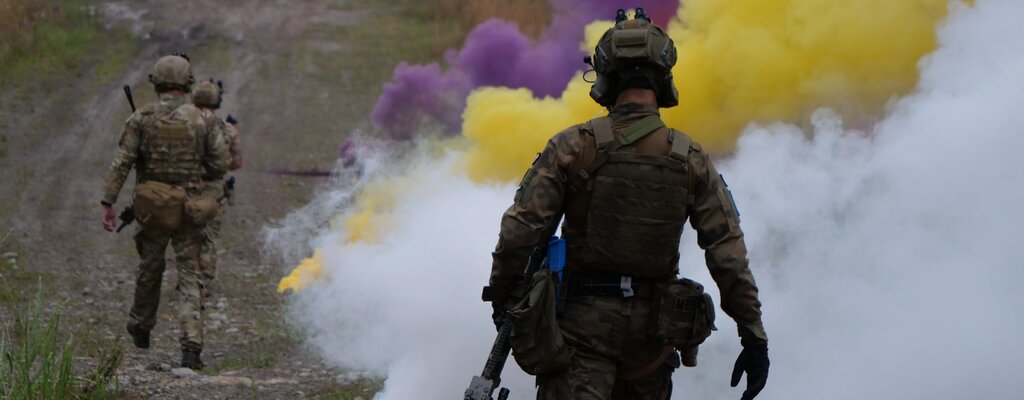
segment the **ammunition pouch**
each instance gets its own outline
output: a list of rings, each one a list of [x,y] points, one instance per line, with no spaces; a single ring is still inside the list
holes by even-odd
[[[563,337],[556,318],[556,302],[557,298],[555,279],[551,270],[543,269],[534,274],[525,297],[508,312],[508,322],[511,326],[510,343],[513,356],[523,371],[531,375],[543,375],[560,371],[569,366],[571,359],[571,352]]]
[[[704,290],[703,286],[694,281],[684,278],[658,284],[654,299],[652,314],[652,336],[666,344],[670,344],[680,350],[682,357],[682,364],[688,367],[696,366],[697,347],[704,342],[716,328],[714,324],[715,314],[713,300]]]
[[[186,190],[181,187],[157,181],[146,181],[137,185],[134,190],[134,203],[136,220],[145,228],[166,231],[173,231],[178,229],[183,225],[185,204],[188,198]]]
[[[200,195],[190,196],[184,205],[185,213],[191,223],[198,227],[204,227],[219,214],[219,202],[215,197],[207,195],[199,194]]]

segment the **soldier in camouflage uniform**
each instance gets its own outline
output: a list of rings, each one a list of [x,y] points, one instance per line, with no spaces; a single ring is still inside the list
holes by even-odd
[[[229,172],[240,169],[243,164],[241,153],[241,139],[235,124],[226,121],[215,115],[215,110],[219,109],[222,101],[223,91],[220,82],[205,81],[196,84],[192,91],[192,100],[194,105],[200,109],[204,121],[208,129],[220,132],[227,143],[231,160],[228,167]],[[209,282],[215,278],[218,258],[218,243],[221,227],[221,221],[225,208],[221,206],[219,215],[208,223],[206,229],[207,233],[201,252],[201,269],[204,276]],[[222,180],[218,180],[216,175],[207,174],[203,177],[207,184],[207,194],[217,199],[230,199],[232,195]]]
[[[570,365],[561,371],[538,376],[538,399],[669,399],[671,394],[671,374],[681,363],[676,349],[651,336],[652,298],[656,283],[677,279],[680,237],[687,218],[697,234],[698,245],[705,251],[706,264],[721,292],[721,308],[736,321],[743,348],[733,371],[732,386],[736,386],[744,372],[748,374],[743,400],[753,399],[765,385],[768,371],[767,337],[762,323],[758,290],[750,270],[738,213],[725,182],[699,144],[684,134],[666,127],[659,117],[659,107],[672,107],[679,101],[669,72],[676,59],[675,46],[662,30],[642,17],[630,20],[622,18],[603,37],[590,61],[598,75],[591,96],[610,110],[609,116],[565,129],[550,140],[526,174],[511,206],[503,215],[490,278],[490,296],[485,290],[485,300],[492,300],[498,317],[516,301],[513,294],[534,247],[546,241],[546,231],[564,211],[563,237],[567,242],[564,310],[558,317],[558,325],[572,353]],[[688,367],[697,364],[695,347],[682,360]]]
[[[204,189],[202,175],[207,174],[220,179],[226,171],[230,158],[225,140],[218,133],[207,129],[199,110],[187,102],[187,94],[194,82],[189,61],[183,56],[171,55],[158,60],[150,77],[160,101],[141,108],[128,118],[121,136],[117,153],[105,179],[102,201],[104,229],[112,231],[115,224],[113,208],[121,189],[131,170],[135,167],[138,186],[150,181],[184,189],[189,197],[198,196]],[[162,276],[165,269],[165,252],[169,243],[173,248],[178,271],[180,342],[182,349],[182,366],[195,369],[202,368],[200,356],[203,347],[204,283],[199,270],[199,254],[204,234],[203,228],[188,222],[171,231],[150,228],[140,219],[140,228],[135,236],[136,248],[141,259],[137,272],[135,293],[127,327],[136,347],[148,349],[151,329],[155,326]]]

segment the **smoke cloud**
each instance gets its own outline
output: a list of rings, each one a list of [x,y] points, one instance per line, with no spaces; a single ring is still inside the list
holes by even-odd
[[[830,107],[855,126],[870,126],[880,118],[888,101],[913,89],[918,77],[916,65],[922,56],[935,49],[935,26],[946,14],[948,0],[917,0],[913,1],[863,0],[837,5],[808,0],[768,1],[728,0],[689,0],[679,13],[684,22],[674,21],[667,29],[679,49],[679,60],[673,71],[680,98],[680,106],[662,110],[662,117],[668,125],[687,133],[712,152],[731,152],[739,134],[750,122],[804,122],[819,107]],[[528,89],[482,88],[471,94],[464,116],[463,134],[475,142],[468,155],[470,172],[475,179],[515,180],[553,133],[590,118],[603,109],[589,98],[589,85],[578,75],[558,99],[531,99]],[[611,22],[594,22],[587,30],[590,49]]]
[[[448,69],[444,72],[439,64],[418,65],[400,64],[395,70],[392,82],[386,84],[371,115],[374,124],[389,134],[391,138],[402,140],[408,139],[426,125],[435,124],[449,134],[459,133],[460,116],[465,105],[465,98],[473,89],[489,86],[529,89],[538,98],[560,95],[572,76],[585,68],[581,58],[586,54],[580,49],[584,26],[596,20],[613,18],[618,8],[644,7],[657,23],[664,25],[673,17],[679,4],[678,0],[589,0],[583,1],[549,0],[553,15],[551,25],[535,40],[528,37],[514,24],[498,19],[493,19],[479,25],[468,34],[462,49],[447,54]]]
[[[1016,377],[1018,339],[1024,334],[1024,316],[1015,308],[1023,303],[1024,247],[1017,243],[1024,235],[1024,169],[1016,164],[1023,136],[1024,73],[1024,3],[1014,0],[979,0],[971,7],[952,2],[949,19],[938,31],[938,50],[919,61],[918,81],[909,96],[890,102],[877,124],[852,123],[841,105],[809,111],[806,119],[765,120],[744,129],[733,156],[718,163],[734,192],[742,217],[754,272],[761,287],[773,364],[769,385],[758,399],[917,399],[1012,398],[1024,393],[1024,382]],[[323,262],[323,276],[292,298],[293,315],[310,333],[311,344],[331,362],[346,368],[367,369],[387,379],[379,399],[459,397],[472,375],[478,374],[493,336],[488,305],[479,301],[479,287],[486,282],[500,214],[510,204],[515,188],[508,180],[476,180],[462,172],[463,154],[453,150],[440,158],[429,152],[409,165],[388,208],[387,229],[374,240],[346,240],[351,233],[342,223],[317,238]],[[677,371],[675,398],[736,399],[741,390],[728,388],[729,371],[739,348],[733,325],[722,315],[718,331],[702,349],[699,367]],[[682,273],[712,286],[691,230],[684,235]],[[533,398],[533,382],[509,363],[506,382],[516,399]],[[331,198],[342,199],[395,173],[385,171],[369,167],[357,185],[337,189]],[[362,212],[349,207],[340,221]]]

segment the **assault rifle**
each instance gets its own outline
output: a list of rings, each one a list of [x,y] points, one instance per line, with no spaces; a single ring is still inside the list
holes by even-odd
[[[464,400],[494,400],[492,394],[500,385],[500,376],[511,350],[510,336],[511,330],[511,325],[507,320],[503,315],[496,339],[493,344],[481,375],[473,377],[469,386],[465,391]],[[535,273],[545,266],[547,262],[549,240],[557,230],[562,218],[562,213],[557,213],[546,231],[541,243],[538,243],[529,259],[523,280],[519,284],[517,289],[523,289],[524,295]],[[510,394],[510,390],[506,388],[500,388],[497,400],[506,400]]]
[[[131,224],[135,219],[134,206],[128,206],[119,214],[119,218],[122,222],[117,229],[116,232],[119,233],[127,226]]]
[[[135,219],[134,206],[128,206],[120,213],[118,217],[122,222],[115,231],[119,233],[126,227],[132,223]],[[131,90],[130,85],[124,85],[123,90],[129,103],[132,112],[136,112],[136,108]]]

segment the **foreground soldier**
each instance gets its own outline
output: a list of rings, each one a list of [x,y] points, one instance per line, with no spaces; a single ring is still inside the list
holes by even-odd
[[[697,233],[698,245],[705,250],[706,263],[721,292],[722,309],[737,322],[743,350],[735,364],[731,383],[734,387],[746,371],[748,386],[741,399],[753,399],[765,385],[768,372],[767,337],[762,324],[758,290],[750,271],[738,213],[724,181],[700,146],[687,136],[663,125],[657,108],[674,106],[679,102],[670,71],[677,58],[673,42],[638,11],[637,19],[627,20],[621,10],[616,26],[605,33],[590,61],[598,75],[590,96],[610,110],[610,115],[564,130],[553,137],[524,177],[513,204],[503,216],[486,299],[493,301],[497,317],[514,319],[523,303],[513,294],[534,247],[547,241],[547,233],[564,211],[563,236],[567,243],[565,271],[560,290],[562,309],[555,324],[569,349],[566,364],[552,370],[556,362],[544,362],[534,371],[538,376],[538,399],[668,399],[671,395],[671,374],[679,365],[696,366],[697,347],[713,329],[713,307],[701,286],[690,280],[677,279],[680,237],[687,218]],[[513,338],[513,353],[522,367],[522,361]]]
[[[192,100],[194,105],[200,109],[204,123],[211,131],[215,131],[224,137],[228,147],[231,160],[228,167],[230,172],[241,168],[243,163],[241,155],[241,140],[237,129],[233,123],[227,122],[216,115],[215,110],[219,109],[222,101],[222,86],[211,81],[204,81],[195,85],[192,92]],[[218,244],[221,227],[221,221],[225,208],[221,207],[219,212],[207,225],[206,229],[207,233],[200,253],[202,275],[209,281],[215,280],[217,264]],[[226,186],[221,175],[207,173],[202,177],[206,183],[206,193],[219,201],[231,198],[233,189]]]
[[[186,95],[194,82],[189,61],[182,56],[172,55],[158,60],[150,77],[159,98],[158,102],[141,108],[127,119],[119,144],[118,151],[107,175],[103,190],[103,227],[111,232],[115,224],[113,206],[130,171],[136,168],[137,180],[133,198],[136,219],[141,226],[134,239],[141,261],[138,268],[135,294],[127,328],[136,347],[149,348],[150,332],[155,325],[162,278],[165,267],[165,252],[169,243],[173,246],[178,272],[180,339],[182,350],[182,367],[202,369],[204,286],[199,269],[199,253],[204,234],[203,226],[216,211],[216,201],[202,195],[204,173],[222,177],[228,164],[229,154],[223,138],[207,129],[197,108],[186,102]]]

